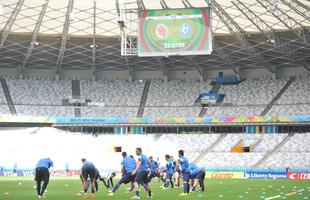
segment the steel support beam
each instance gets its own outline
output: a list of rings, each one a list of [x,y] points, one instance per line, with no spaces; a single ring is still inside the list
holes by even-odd
[[[96,1],[94,1],[93,14],[93,39],[92,46],[93,44],[92,49],[92,75],[95,76],[96,64],[96,47],[97,49],[96,42]]]
[[[277,9],[273,12],[270,13],[277,19],[293,33],[294,33],[297,38],[303,42],[309,44],[309,34],[305,27],[294,19],[295,18],[290,17],[287,13],[280,9]],[[267,10],[268,10],[268,6],[270,5],[270,2],[266,0],[256,0],[259,4]]]
[[[168,70],[165,64],[164,59],[163,57],[155,57],[155,58],[159,64],[161,70],[164,76],[168,76]]]
[[[129,75],[131,78],[132,79],[134,71],[133,67],[131,65],[127,56],[123,57],[125,58],[125,60],[128,70]]]
[[[29,47],[26,54],[24,59],[20,67],[20,72],[21,74],[24,70],[26,66],[34,48],[37,41],[38,34],[44,17],[48,6],[49,0],[47,0],[43,5],[42,9],[39,16],[37,23],[35,27],[32,35],[32,39]]]
[[[16,5],[16,6],[11,15],[9,19],[4,27],[2,31],[1,38],[0,48],[4,48],[3,47],[7,38],[8,37],[12,27],[23,5],[24,1],[25,0],[19,0]]]
[[[160,0],[160,3],[163,9],[169,9],[169,7],[168,7],[166,2],[164,1],[166,0]]]
[[[71,18],[70,20],[70,16],[73,10],[73,8],[74,0],[69,0],[69,2],[67,8],[66,16],[63,30],[62,35],[61,45],[60,48],[57,61],[56,68],[56,73],[59,73],[60,70],[62,65],[65,51],[68,37],[69,30]]]
[[[235,65],[234,63],[233,65],[232,58],[228,55],[226,54],[221,46],[217,40],[217,39],[214,38],[213,41],[213,52],[214,50],[216,54],[221,58],[228,67],[232,67],[235,74],[239,75],[240,73],[239,74],[240,70],[240,67]]]
[[[251,21],[254,26],[264,35],[265,39],[269,41],[270,43],[273,42],[274,47],[282,53],[289,57],[291,59],[297,64],[304,66],[308,71],[310,67],[304,62],[303,61],[302,56],[298,54],[299,53],[293,51],[294,49],[290,47],[290,45],[286,42],[282,40],[278,37],[273,29],[268,23],[263,20],[254,12],[247,6],[239,0],[235,0],[239,3],[232,2],[235,7],[250,21]]]
[[[191,56],[187,56],[187,58],[190,62],[190,63],[194,64],[194,66],[198,73],[203,77],[204,75],[204,70],[202,66],[201,68],[201,66],[197,61],[195,57]]]
[[[297,0],[280,0],[281,2],[297,13],[301,16],[305,18],[309,23],[310,21],[310,8],[306,5]]]
[[[189,8],[193,7],[189,1],[187,0],[182,0],[183,5],[187,8]]]
[[[137,3],[139,10],[146,10],[146,8],[144,4],[143,0],[137,0]]]
[[[260,52],[261,51],[257,48],[252,46],[249,39],[245,32],[239,25],[236,21],[234,21],[228,13],[214,0],[205,0],[207,3],[213,10],[224,24],[240,43],[242,47],[250,53],[256,60],[258,64],[262,66],[270,72],[275,74],[275,69],[272,67],[270,63],[266,62],[266,60]]]
[[[219,45],[217,40],[213,38],[213,46],[212,44],[213,50],[225,63],[226,64],[230,67],[232,67],[234,72],[238,75],[239,75],[239,67],[236,67],[235,64],[232,63],[231,60],[230,56],[229,56],[224,53],[222,48],[220,48],[220,45]],[[187,8],[191,8],[193,7],[188,0],[182,0],[183,5]],[[200,75],[204,76],[204,69],[201,69],[201,66],[196,64],[196,68]],[[214,33],[211,34],[214,36]],[[198,65],[198,69],[197,67]]]

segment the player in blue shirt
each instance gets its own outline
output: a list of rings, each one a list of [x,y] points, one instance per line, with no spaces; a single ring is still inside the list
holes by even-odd
[[[173,189],[174,187],[172,179],[174,172],[174,165],[172,160],[171,160],[169,155],[167,155],[169,154],[165,155],[165,159],[167,162],[165,167],[166,175],[166,179],[164,187],[167,189],[167,187],[168,189],[170,182]]]
[[[192,191],[195,191],[196,187],[199,185],[201,189],[201,192],[204,192],[205,188],[204,187],[205,171],[203,168],[199,168],[196,164],[192,163],[188,166],[190,166],[190,179],[191,179],[193,184]]]
[[[48,170],[52,170],[53,166],[54,166],[53,161],[49,158],[40,159],[36,166],[35,173],[35,180],[37,184],[37,192],[38,198],[42,198],[49,182],[50,175],[50,171]],[[43,184],[41,188],[41,183],[43,180]]]
[[[148,175],[148,170],[149,164],[147,156],[146,157],[143,153],[142,155],[142,149],[140,148],[136,148],[136,154],[138,157],[138,159],[135,170],[132,173],[132,175],[136,175],[134,183],[136,192],[136,195],[131,199],[140,199],[140,193],[139,188],[140,190],[140,184],[145,184],[146,186],[149,197],[150,199],[152,196],[151,190],[148,183],[149,182]]]
[[[149,158],[149,163],[150,173],[148,179],[149,177],[149,182],[151,182],[151,180],[155,177],[160,178],[159,167],[159,165],[157,161],[154,161],[153,157],[151,155]]]
[[[190,172],[188,159],[184,156],[184,152],[183,150],[179,150],[178,155],[179,153],[179,165],[180,171],[182,175],[183,179],[183,190],[184,190],[182,194],[180,194],[180,196],[184,196],[188,194],[189,192],[189,186]]]
[[[84,190],[85,199],[89,198],[88,197],[88,193],[87,181],[89,177],[91,184],[91,193],[92,198],[95,198],[95,183],[96,173],[96,169],[95,165],[91,162],[88,161],[84,158],[81,159],[81,160],[83,164],[81,170],[81,174],[80,174]]]
[[[122,155],[123,159],[121,163],[122,178],[119,181],[115,186],[112,191],[108,196],[113,196],[115,192],[123,183],[126,184],[130,182],[132,182],[133,184],[135,176],[133,175],[132,174],[132,173],[135,169],[136,168],[136,164],[134,158],[130,157],[128,157],[126,152],[123,152]]]

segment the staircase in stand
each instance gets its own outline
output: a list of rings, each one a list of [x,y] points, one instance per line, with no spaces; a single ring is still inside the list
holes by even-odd
[[[4,92],[8,107],[9,107],[9,110],[12,115],[17,115],[16,109],[12,99],[12,97],[9,90],[6,80],[4,78],[0,78],[0,81],[2,86],[3,92]]]
[[[151,80],[146,80],[143,91],[141,98],[140,105],[139,103],[139,108],[137,114],[138,119],[139,117],[143,117],[144,113],[144,111],[148,95],[151,83]]]

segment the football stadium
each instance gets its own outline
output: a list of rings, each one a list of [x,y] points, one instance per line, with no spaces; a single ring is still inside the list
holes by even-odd
[[[96,199],[115,200],[138,199],[178,200],[274,200],[310,200],[310,0],[0,0],[0,200],[31,200],[38,199],[61,200]]]

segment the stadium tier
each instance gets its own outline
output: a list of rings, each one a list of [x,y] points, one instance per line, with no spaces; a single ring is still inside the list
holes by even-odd
[[[109,81],[96,81],[82,80],[78,81],[79,85],[78,96],[75,96],[72,90],[72,80],[61,80],[57,81],[44,78],[34,79],[19,79],[5,78],[12,101],[16,108],[17,115],[65,117],[74,117],[74,107],[64,103],[74,98],[82,99],[90,103],[81,106],[81,116],[90,117],[136,117],[142,101],[145,101],[143,117],[202,117],[260,116],[266,108],[273,100],[278,95],[279,99],[273,103],[271,107],[265,115],[270,116],[306,115],[310,114],[310,112],[308,108],[310,104],[309,77],[298,77],[287,87],[285,91],[281,90],[289,79],[273,79],[267,78],[247,79],[236,85],[221,85],[218,92],[225,95],[223,102],[205,107],[205,113],[200,113],[202,108],[197,101],[200,93],[211,91],[214,86],[210,85],[211,81],[173,81],[167,82],[156,80],[152,80],[148,89],[145,88],[147,82],[143,81],[137,81],[131,82],[119,80]],[[1,87],[0,96],[1,114],[8,114],[6,94]]]
[[[273,134],[269,135],[253,134],[229,134],[225,135],[217,134],[163,134],[159,136],[153,135],[99,135],[95,137],[87,134],[68,132],[54,128],[18,128],[1,130],[1,138],[4,141],[15,141],[14,143],[10,142],[0,146],[0,150],[4,156],[0,156],[0,162],[2,166],[9,168],[13,166],[17,161],[19,168],[32,168],[33,162],[43,156],[50,155],[56,163],[55,170],[62,170],[68,162],[71,169],[78,169],[79,163],[79,159],[84,156],[94,160],[99,157],[104,157],[103,161],[97,160],[97,166],[103,170],[108,170],[117,168],[121,156],[120,153],[115,152],[114,147],[121,147],[123,151],[133,154],[136,146],[140,146],[144,149],[146,154],[160,159],[160,163],[164,163],[164,155],[168,153],[177,158],[176,152],[181,148],[185,150],[187,156],[191,162],[195,162],[204,167],[211,169],[250,169],[255,167],[261,169],[284,169],[287,167],[294,169],[310,169],[310,154],[309,150],[310,140],[310,133],[300,134],[296,134],[290,138],[287,134]],[[251,152],[232,152],[233,148],[241,141],[246,146],[251,146]],[[93,147],[86,150],[80,147],[81,144],[86,142]],[[38,149],[43,144],[47,147],[38,152]],[[267,158],[258,166],[255,165],[264,158]],[[108,165],[104,160],[109,160]]]

